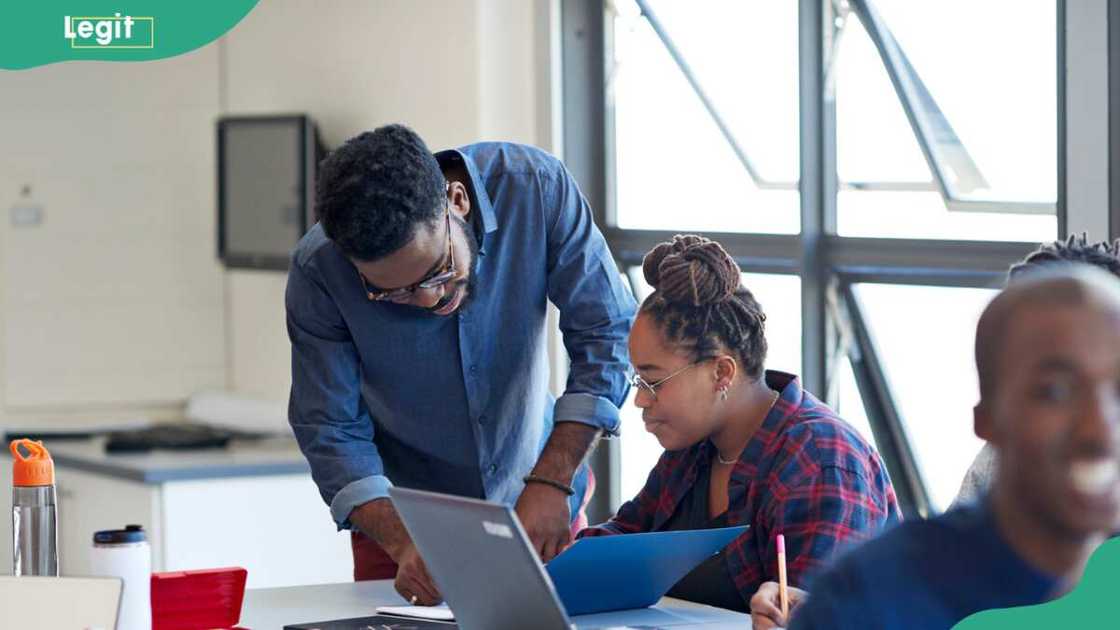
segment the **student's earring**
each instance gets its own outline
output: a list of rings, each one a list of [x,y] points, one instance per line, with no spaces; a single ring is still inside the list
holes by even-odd
[[[721,401],[726,401],[728,398],[728,388],[725,386],[719,388],[719,392]]]

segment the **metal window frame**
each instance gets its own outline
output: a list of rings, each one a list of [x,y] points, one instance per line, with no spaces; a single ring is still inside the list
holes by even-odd
[[[863,314],[851,288],[856,282],[965,287],[998,287],[1003,283],[1008,266],[1037,247],[1037,243],[839,237],[836,228],[836,195],[841,186],[836,177],[835,105],[829,85],[830,62],[839,33],[834,23],[844,5],[830,0],[799,0],[799,21],[801,233],[794,235],[705,232],[725,245],[746,272],[799,275],[802,281],[803,381],[810,392],[828,393],[829,377],[838,360],[852,360],[864,406],[907,516],[927,516],[931,511],[928,488],[922,478]],[[633,230],[616,227],[613,188],[613,107],[606,83],[612,41],[604,0],[563,0],[561,7],[563,70],[564,158],[587,197],[621,269],[639,265],[645,252],[676,234],[670,230]],[[1066,0],[1056,0],[1058,15],[1058,236],[1067,232],[1066,182],[1080,182],[1081,166],[1067,163],[1066,45],[1077,38],[1066,33]],[[600,490],[588,516],[603,520],[626,498],[619,495],[619,446],[612,439],[593,459]],[[1120,191],[1120,157],[1115,162],[1116,190]],[[1114,37],[1120,52],[1120,28]]]
[[[1116,162],[1109,158],[1117,145],[1111,141],[1110,116],[1115,114],[1115,108],[1110,106],[1110,86],[1115,83],[1109,76],[1109,4],[1104,0],[1058,0],[1059,40],[1059,123],[1059,132],[1063,141],[1059,145],[1059,171],[1065,174],[1059,181],[1059,194],[1064,203],[1066,234],[1088,233],[1095,240],[1117,235],[1109,214],[1098,211],[1110,205],[1109,168]],[[1110,133],[1101,133],[1107,127]]]

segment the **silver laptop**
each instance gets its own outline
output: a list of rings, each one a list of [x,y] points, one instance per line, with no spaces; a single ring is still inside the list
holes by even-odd
[[[0,609],[4,618],[0,625],[23,630],[115,630],[122,587],[122,580],[115,578],[37,577],[0,576]]]
[[[453,611],[458,625],[462,630],[523,630],[529,626],[537,630],[568,630],[575,628],[561,604],[554,587],[513,510],[508,507],[479,500],[393,487],[389,491],[393,502],[437,586]]]

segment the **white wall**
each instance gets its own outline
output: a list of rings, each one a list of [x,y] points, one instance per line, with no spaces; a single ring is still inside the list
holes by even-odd
[[[221,269],[214,259],[214,183],[213,119],[218,103],[216,50],[209,48],[171,60],[141,64],[65,63],[29,71],[0,73],[0,227],[2,311],[3,404],[9,416],[82,413],[118,409],[159,411],[175,405],[193,390],[223,386],[225,379]],[[36,226],[16,227],[9,222],[9,206],[28,202],[42,205],[44,222]],[[30,199],[18,203],[24,185],[31,188]]]
[[[507,139],[554,148],[549,46],[557,0],[264,0],[221,41],[184,56],[147,63],[65,63],[27,71],[0,73],[0,268],[0,422],[45,416],[115,417],[138,414],[172,416],[192,391],[225,387],[265,399],[286,399],[290,367],[283,308],[284,273],[223,270],[214,257],[214,120],[221,114],[305,112],[315,118],[329,147],[355,134],[394,121],[411,125],[436,149],[483,139]],[[13,227],[7,217],[10,206],[42,204],[46,220],[39,226]],[[32,187],[29,200],[19,198],[24,185]]]

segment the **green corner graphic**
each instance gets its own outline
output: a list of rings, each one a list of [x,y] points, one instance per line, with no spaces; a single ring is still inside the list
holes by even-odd
[[[1098,548],[1089,561],[1080,584],[1069,594],[1051,602],[1034,606],[985,611],[972,615],[955,626],[953,630],[1052,630],[1056,628],[1101,629],[1120,629],[1120,611],[1117,607],[1117,598],[1120,593],[1120,538],[1113,538]]]
[[[120,0],[116,2],[97,0],[38,0],[34,2],[14,3],[4,10],[4,21],[10,27],[0,45],[0,69],[19,70],[60,62],[89,60],[138,62],[173,57],[205,46],[228,32],[255,7],[259,0],[204,0],[196,2],[168,2],[164,0]]]

